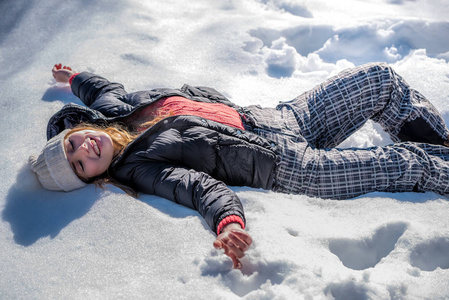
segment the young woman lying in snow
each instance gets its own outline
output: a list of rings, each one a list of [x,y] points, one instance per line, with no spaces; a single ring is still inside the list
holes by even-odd
[[[344,71],[311,90],[290,101],[281,103],[275,108],[262,108],[258,106],[239,107],[212,88],[186,86],[179,89],[161,89],[127,93],[122,85],[90,73],[76,73],[69,68],[56,64],[52,71],[57,82],[70,83],[73,93],[85,103],[87,107],[71,104],[65,106],[50,119],[47,132],[48,142],[39,157],[30,157],[30,164],[43,186],[48,189],[67,192],[92,183],[102,186],[106,183],[115,184],[133,196],[142,193],[157,195],[197,210],[217,236],[213,247],[225,250],[237,269],[241,266],[240,259],[252,243],[251,237],[245,230],[245,217],[241,201],[227,185],[261,188],[284,193],[302,194],[329,199],[345,199],[375,191],[403,192],[410,191],[433,191],[445,195],[449,190],[449,166],[448,129],[439,113],[421,94],[414,90],[386,64],[368,64]],[[343,149],[333,148],[362,126],[369,119],[377,121],[396,143],[388,146],[363,149]]]

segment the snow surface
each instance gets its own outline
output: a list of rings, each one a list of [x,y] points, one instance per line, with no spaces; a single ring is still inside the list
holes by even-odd
[[[0,201],[0,299],[390,299],[449,299],[449,200],[434,193],[374,193],[346,201],[329,201],[303,196],[287,195],[247,188],[233,188],[243,202],[254,243],[244,261],[242,270],[231,270],[232,264],[222,253],[213,249],[214,236],[197,213],[158,197],[144,196],[136,201],[112,186],[105,191],[90,187],[70,193],[48,192],[38,186],[26,166],[28,156],[39,153],[46,140],[45,130],[48,118],[67,102],[80,103],[66,86],[57,85],[49,72],[54,63],[61,62],[81,71],[88,70],[124,84],[128,91],[164,87],[179,87],[184,83],[214,87],[241,105],[257,104],[273,107],[279,100],[289,100],[344,68],[372,61],[387,61],[414,87],[428,97],[449,121],[449,22],[449,2],[445,0],[303,0],[195,0],[41,1],[0,1],[0,104],[1,108]],[[391,140],[376,124],[369,122],[341,146],[387,145]]]

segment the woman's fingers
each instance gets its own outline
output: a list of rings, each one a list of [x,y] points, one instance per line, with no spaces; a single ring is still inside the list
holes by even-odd
[[[224,250],[224,254],[231,258],[234,262],[234,266],[236,266],[236,261],[239,262],[238,259],[244,256],[244,251],[237,246],[232,240],[233,239],[226,239],[226,241],[216,239],[213,244],[214,248],[218,250],[222,249]]]
[[[238,258],[240,258],[244,256],[244,252],[248,249],[249,246],[236,236],[234,236],[230,233],[227,237],[224,238],[219,241],[220,244],[216,243],[216,245],[220,247],[217,249],[223,249],[225,250],[225,254],[231,257],[233,255]],[[215,246],[215,242],[214,245]]]
[[[59,70],[64,69],[72,71],[71,67],[67,66],[62,66],[62,65],[60,62],[59,64],[55,64],[53,69],[55,70]]]
[[[244,251],[248,250],[248,249],[252,242],[251,238],[247,235],[243,235],[233,231],[233,232],[230,233],[229,236],[231,240],[236,246]]]
[[[244,250],[240,248],[234,243],[231,240],[227,245],[229,254],[230,253],[232,253],[238,258],[242,258],[245,254],[244,255]]]
[[[231,233],[237,236],[243,240],[246,244],[251,245],[252,243],[252,239],[251,237],[246,231],[242,230],[232,230]]]
[[[231,258],[233,262],[233,267],[236,269],[241,269],[242,265],[239,259],[234,256],[235,257],[231,257]]]
[[[69,83],[69,80],[70,78],[74,73],[71,68],[72,67],[66,66],[62,66],[62,64],[60,62],[59,64],[55,64],[52,70],[53,76],[58,83]]]
[[[239,259],[245,256],[245,253],[249,248],[252,243],[252,239],[248,233],[243,229],[232,228],[226,227],[222,232],[216,239],[213,244],[215,249],[224,249],[224,254],[231,258],[233,262],[234,268],[241,268],[242,265]]]
[[[224,248],[222,246],[222,242],[218,240],[215,240],[213,244],[214,248],[219,250],[220,249]]]

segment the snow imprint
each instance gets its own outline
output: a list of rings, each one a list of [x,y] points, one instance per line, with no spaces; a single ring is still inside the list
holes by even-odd
[[[449,237],[442,237],[438,238],[435,238],[429,241],[421,243],[415,247],[412,251],[410,255],[410,261],[411,265],[420,269],[424,271],[433,271],[438,268],[445,269],[449,269]]]
[[[362,270],[374,267],[394,249],[396,243],[404,233],[407,227],[406,223],[394,223],[392,224],[388,224],[378,229],[372,237],[359,240],[347,239],[334,239],[329,242],[329,250],[336,255],[346,267],[356,270]]]

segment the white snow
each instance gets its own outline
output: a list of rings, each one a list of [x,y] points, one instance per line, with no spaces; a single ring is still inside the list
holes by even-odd
[[[449,123],[449,21],[449,2],[445,0],[302,0],[200,0],[42,1],[0,1],[0,129],[0,196],[0,299],[361,299],[449,299],[449,200],[435,193],[373,193],[346,201],[330,201],[298,195],[294,196],[247,188],[233,187],[245,206],[248,228],[255,242],[243,261],[243,270],[233,270],[231,262],[220,252],[213,249],[214,236],[196,212],[154,196],[143,196],[137,201],[112,186],[101,192],[92,186],[70,193],[48,192],[38,186],[26,166],[28,157],[39,152],[45,143],[47,119],[67,102],[81,103],[66,86],[57,85],[49,72],[55,63],[67,64],[80,71],[87,70],[124,84],[128,91],[165,87],[179,87],[185,83],[215,87],[240,105],[259,104],[272,107],[281,100],[289,100],[344,68],[372,61],[387,61],[415,88],[431,100]],[[377,125],[369,121],[361,130],[344,142],[342,146],[386,145],[392,141]]]

